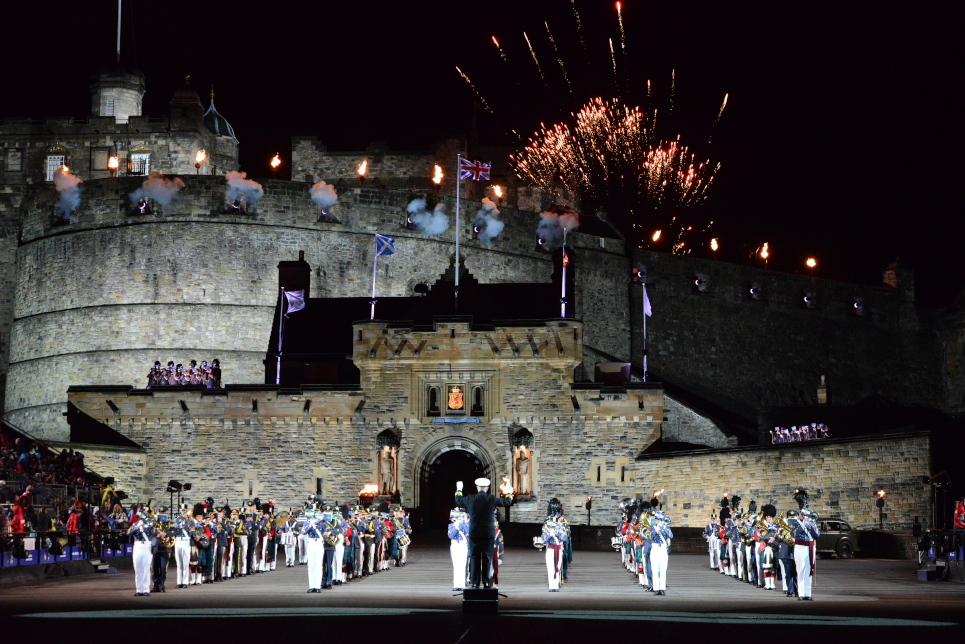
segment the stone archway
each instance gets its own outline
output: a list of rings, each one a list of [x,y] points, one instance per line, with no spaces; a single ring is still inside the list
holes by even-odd
[[[449,432],[443,429],[428,435],[412,453],[412,460],[406,463],[406,468],[410,473],[410,480],[414,489],[411,497],[417,506],[421,506],[429,496],[426,487],[438,472],[433,472],[433,466],[437,464],[447,469],[453,466],[453,456],[458,454],[457,458],[465,458],[465,465],[462,469],[465,473],[464,482],[469,493],[474,490],[472,481],[478,476],[483,476],[492,480],[498,485],[500,470],[493,455],[498,453],[496,446],[492,441],[484,437],[468,436]],[[453,486],[449,494],[456,492]]]

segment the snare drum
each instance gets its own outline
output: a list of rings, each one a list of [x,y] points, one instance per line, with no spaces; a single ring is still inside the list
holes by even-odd
[[[404,534],[398,537],[398,547],[406,547],[411,543],[411,539],[409,535]]]

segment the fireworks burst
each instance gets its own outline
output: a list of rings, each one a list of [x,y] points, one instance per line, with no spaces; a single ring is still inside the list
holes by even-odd
[[[617,74],[617,68],[615,58],[615,54],[614,50],[613,41],[611,37],[609,40],[609,45],[611,57],[613,68],[614,76],[618,75]]]
[[[631,108],[616,101],[610,102],[597,98],[582,108],[575,116],[575,125],[559,124],[541,128],[519,154],[510,158],[518,177],[532,182],[557,200],[565,202],[570,195],[577,195],[583,212],[592,212],[601,207],[606,208],[611,219],[625,230],[634,227],[672,229],[678,232],[674,247],[677,252],[687,252],[682,238],[694,228],[678,220],[678,216],[704,201],[718,166],[712,167],[709,161],[699,162],[679,138],[668,141],[657,140],[654,135],[655,119],[637,107]]]
[[[541,78],[546,85],[546,78],[530,41],[526,32],[523,32],[524,37],[535,64],[539,72]]]
[[[572,12],[574,16],[576,24],[577,30],[577,34],[584,52],[584,56],[586,53],[586,46],[582,36],[582,26],[580,16],[576,8],[575,0],[571,0],[571,4]]]

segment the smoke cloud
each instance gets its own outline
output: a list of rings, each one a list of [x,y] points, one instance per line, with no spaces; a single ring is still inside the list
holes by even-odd
[[[563,243],[564,233],[571,232],[579,227],[578,214],[573,212],[564,212],[560,214],[552,212],[542,212],[540,216],[540,222],[537,228],[537,236],[539,245],[549,251],[553,251]]]
[[[247,172],[242,172],[232,171],[227,173],[226,178],[228,186],[226,193],[226,200],[233,203],[236,200],[244,197],[248,206],[252,206],[264,196],[264,190],[260,184],[252,180],[247,179]]]
[[[178,195],[178,191],[185,187],[184,182],[179,178],[169,179],[162,175],[157,173],[151,172],[148,177],[137,190],[129,194],[131,202],[137,202],[142,198],[147,198],[152,199],[163,207],[169,205]]]
[[[70,171],[63,167],[56,170],[53,174],[53,179],[55,188],[59,195],[57,207],[63,212],[63,221],[69,221],[70,215],[79,205],[82,188],[80,185],[83,181],[69,172]]]
[[[323,181],[320,181],[312,186],[310,190],[311,198],[313,202],[320,206],[323,210],[327,210],[336,204],[338,198],[334,186]]]
[[[482,200],[482,207],[477,211],[473,225],[473,229],[477,238],[489,248],[492,248],[492,240],[501,233],[505,225],[499,216],[500,212],[493,201],[484,197]]]
[[[449,229],[449,217],[445,214],[443,204],[437,204],[432,212],[426,210],[426,199],[415,199],[407,205],[408,220],[419,232],[431,236],[436,236]]]

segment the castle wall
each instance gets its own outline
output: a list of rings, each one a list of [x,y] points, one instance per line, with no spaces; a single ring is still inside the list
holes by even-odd
[[[4,395],[7,380],[12,329],[14,320],[14,300],[16,269],[16,256],[18,241],[20,215],[19,210],[24,190],[19,186],[0,186],[0,396]]]
[[[404,228],[405,206],[415,194],[391,190],[344,188],[333,211],[342,224],[317,223],[318,209],[310,200],[308,183],[265,181],[265,197],[244,216],[224,215],[224,178],[186,175],[180,197],[165,209],[153,204],[153,216],[130,216],[131,204],[127,196],[142,183],[135,178],[85,182],[81,203],[68,226],[52,227],[50,214],[55,195],[51,188],[32,194],[23,210],[22,243],[17,252],[13,354],[4,416],[41,438],[65,440],[67,429],[62,417],[68,384],[141,384],[152,362],[221,359],[225,383],[263,382],[263,362],[277,297],[277,263],[296,258],[301,250],[313,270],[312,297],[357,297],[370,295],[375,230],[396,238],[399,254],[380,260],[377,289],[381,296],[412,296],[417,283],[434,283],[449,265],[455,248],[452,228],[433,240]],[[551,282],[552,257],[535,249],[536,214],[503,209],[506,228],[490,250],[471,238],[471,222],[479,203],[463,201],[461,252],[466,267],[480,282]],[[608,351],[619,354],[628,332],[611,323],[627,317],[624,301],[603,301],[609,294],[595,283],[576,295],[588,328],[605,330],[593,338]],[[624,262],[621,245],[611,239],[603,249],[595,236],[572,234],[573,248],[602,276],[609,266]],[[444,198],[448,212],[454,213],[454,201]]]
[[[399,489],[406,507],[417,506],[419,466],[441,444],[446,448],[480,451],[494,464],[493,479],[497,483],[511,472],[511,435],[523,426],[534,434],[534,498],[513,507],[513,520],[536,522],[544,517],[546,501],[555,496],[568,503],[594,494],[594,510],[615,517],[619,500],[634,493],[633,457],[658,436],[663,394],[659,387],[624,395],[623,401],[609,400],[595,413],[592,401],[599,393],[580,392],[585,415],[501,416],[477,425],[433,424],[414,417],[392,417],[388,412],[368,413],[377,404],[374,400],[365,405],[364,413],[355,413],[359,401],[367,398],[370,392],[311,390],[281,392],[276,388],[246,388],[211,393],[185,390],[132,391],[126,388],[87,390],[82,387],[71,389],[70,399],[79,409],[138,443],[144,450],[148,466],[139,500],[164,497],[166,482],[173,478],[194,485],[189,501],[211,496],[220,501],[227,498],[232,505],[254,497],[278,499],[279,507],[300,507],[306,496],[316,491],[316,479],[321,477],[324,500],[345,502],[356,498],[362,484],[378,481],[377,434],[390,427],[400,436]],[[104,476],[126,475],[136,482],[136,473],[124,474],[126,466],[106,458],[97,461],[97,471]],[[635,416],[607,415],[633,408]],[[118,407],[117,414],[108,406],[107,399]]]
[[[746,448],[643,456],[635,465],[637,480],[651,489],[664,489],[663,508],[672,518],[675,526],[702,527],[708,523],[724,492],[741,495],[743,508],[755,499],[759,508],[766,503],[774,503],[781,511],[798,507],[793,498],[794,490],[802,486],[809,493],[809,506],[823,518],[840,517],[859,529],[878,527],[878,513],[873,497],[879,488],[887,491],[884,524],[886,530],[909,529],[918,515],[927,529],[931,516],[931,487],[922,483],[922,477],[930,474],[931,442],[928,434],[919,434],[881,436],[860,440],[799,443],[778,448]]]
[[[646,251],[635,251],[633,260],[647,266],[647,288],[654,315],[647,320],[649,372],[745,416],[755,419],[759,410],[768,406],[813,405],[821,375],[826,375],[835,404],[850,405],[876,392],[904,403],[944,409],[941,342],[938,325],[932,312],[915,309],[913,291],[900,283],[897,288],[867,286],[761,270],[745,266]],[[633,318],[633,362],[640,365],[642,349],[641,288],[631,289],[630,307]],[[765,301],[754,301],[747,296],[751,282],[764,289]],[[855,296],[862,298],[864,316],[851,314]],[[705,292],[694,292],[694,280],[698,273],[708,286]],[[805,291],[817,298],[814,309],[803,306]]]
[[[737,441],[736,437],[730,438],[708,418],[699,414],[668,395],[664,397],[664,420],[662,424],[662,441],[667,442],[679,442],[718,448],[736,446]]]

